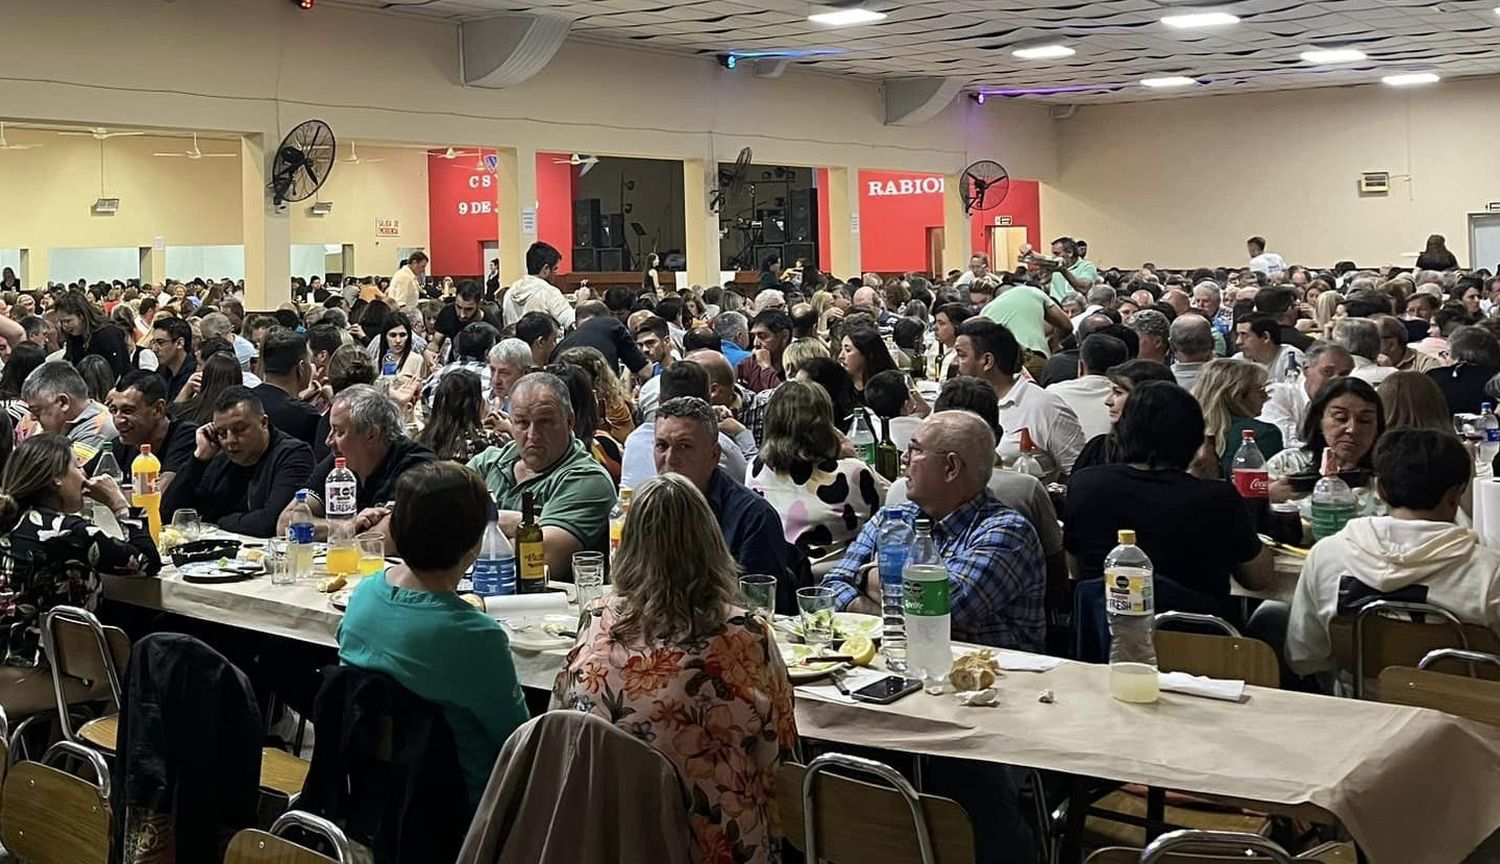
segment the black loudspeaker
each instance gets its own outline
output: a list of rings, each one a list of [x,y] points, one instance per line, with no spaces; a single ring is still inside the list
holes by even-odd
[[[812,188],[804,190],[793,190],[790,194],[790,202],[787,220],[787,232],[789,243],[813,243],[817,242],[818,225],[817,190]]]
[[[784,267],[792,267],[798,259],[815,266],[818,264],[817,247],[815,243],[790,243],[784,246]]]
[[[599,248],[597,258],[598,272],[622,272],[626,269],[622,248]]]
[[[783,248],[779,245],[756,245],[754,249],[753,269],[758,270],[763,267],[767,257],[774,255],[778,258],[782,259],[782,267],[777,270],[777,275],[780,276],[780,270],[785,268],[785,260],[783,254]]]
[[[779,244],[786,241],[786,217],[784,212],[779,210],[766,210],[761,212],[760,218],[762,226],[762,242],[769,244]]]
[[[592,247],[577,247],[573,249],[572,270],[576,272],[598,272],[598,250]]]
[[[625,228],[622,214],[614,213],[603,216],[600,221],[601,231],[601,236],[599,244],[599,248],[617,248],[625,245]]]
[[[575,247],[596,247],[601,245],[600,199],[583,199],[573,201],[573,230]]]

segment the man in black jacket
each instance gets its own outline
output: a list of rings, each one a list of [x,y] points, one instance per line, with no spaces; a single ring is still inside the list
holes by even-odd
[[[193,458],[183,467],[168,490],[164,519],[180,507],[197,508],[202,518],[224,530],[255,537],[270,537],[276,533],[278,517],[300,488],[305,487],[314,465],[310,446],[276,428],[268,421],[262,401],[248,388],[237,386],[226,389],[215,405],[213,421],[198,428]]]

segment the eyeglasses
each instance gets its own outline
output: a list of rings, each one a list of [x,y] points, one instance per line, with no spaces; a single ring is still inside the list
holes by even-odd
[[[908,445],[907,453],[909,458],[914,458],[918,456],[926,454],[937,455],[947,455],[956,453],[956,451],[923,447],[914,441],[910,441]]]

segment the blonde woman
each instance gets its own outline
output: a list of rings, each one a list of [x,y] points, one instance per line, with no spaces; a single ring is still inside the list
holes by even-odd
[[[834,292],[826,290],[819,290],[814,293],[810,301],[811,305],[818,314],[818,333],[822,335],[828,333],[830,321],[844,318],[845,311],[838,301],[838,295]]]
[[[861,526],[876,514],[890,485],[859,458],[842,458],[842,438],[834,424],[831,398],[819,384],[792,379],[777,388],[769,403],[760,451],[750,466],[746,487],[764,496],[781,516],[786,542],[800,546],[814,561],[842,554]]]
[[[783,352],[782,361],[786,379],[790,380],[796,377],[797,371],[801,365],[814,358],[830,358],[830,352],[825,343],[816,338],[802,338],[793,341]]]
[[[1444,394],[1435,381],[1424,373],[1409,370],[1392,373],[1378,386],[1377,392],[1384,407],[1386,429],[1404,427],[1432,429],[1449,432],[1454,432],[1453,421]]]
[[[778,862],[780,829],[775,798],[775,775],[781,763],[792,756],[796,737],[791,688],[780,653],[764,619],[745,611],[737,586],[738,569],[706,500],[690,480],[673,472],[648,479],[635,493],[612,569],[613,595],[595,601],[554,687],[553,706],[586,711],[608,720],[652,746],[673,762],[690,788],[693,805],[689,814],[699,861]]]
[[[1266,388],[1269,378],[1264,367],[1249,361],[1230,359],[1216,359],[1203,366],[1194,388],[1194,395],[1201,406],[1205,421],[1205,439],[1220,461],[1224,478],[1230,475],[1235,455],[1241,445],[1243,431],[1248,429],[1254,432],[1258,448],[1267,459],[1283,449],[1282,435],[1277,427],[1257,419],[1267,399]]]
[[[1344,308],[1345,299],[1338,291],[1326,290],[1319,293],[1316,301],[1314,317],[1317,323],[1317,329],[1326,336],[1331,332],[1333,324],[1338,320],[1348,316]]]
[[[579,367],[590,375],[598,404],[599,430],[607,433],[617,442],[623,442],[636,427],[631,396],[602,353],[597,349],[585,346],[566,349],[557,356],[557,361]]]

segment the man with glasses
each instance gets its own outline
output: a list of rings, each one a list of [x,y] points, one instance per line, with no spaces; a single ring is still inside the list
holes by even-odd
[[[158,372],[167,383],[167,403],[171,404],[177,400],[178,395],[197,369],[197,362],[193,352],[193,336],[191,328],[185,320],[177,317],[159,318],[155,321],[148,345],[158,359]]]

